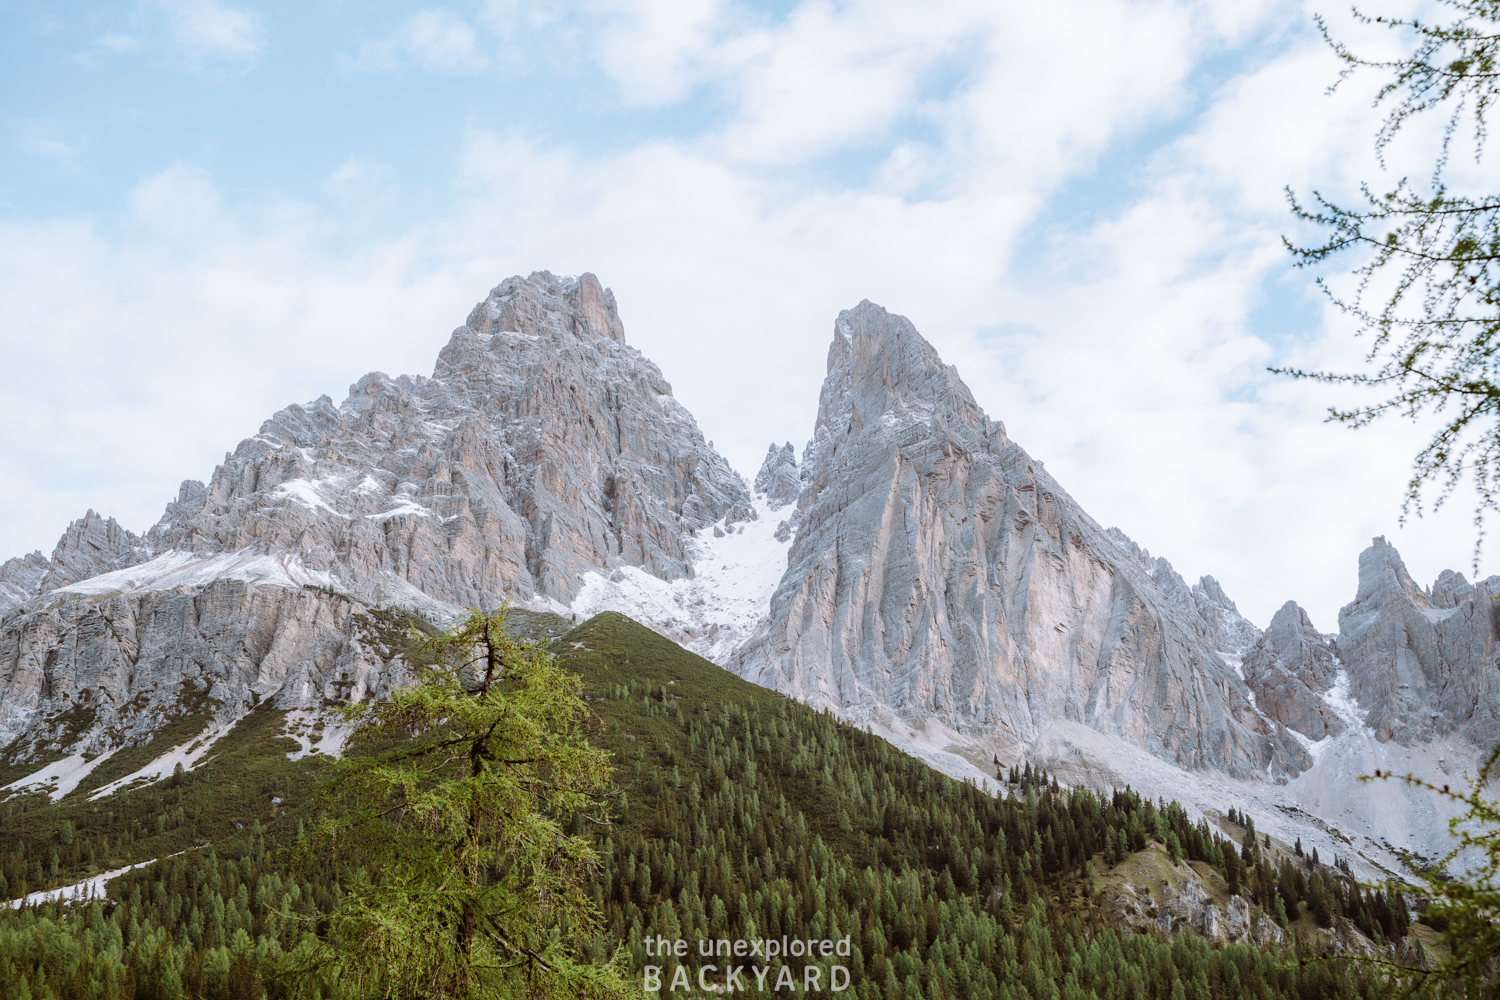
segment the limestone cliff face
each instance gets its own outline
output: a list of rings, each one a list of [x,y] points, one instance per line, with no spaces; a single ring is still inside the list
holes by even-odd
[[[1339,666],[1335,643],[1315,630],[1305,611],[1289,600],[1277,613],[1264,633],[1243,658],[1243,671],[1247,684],[1256,695],[1258,707],[1271,718],[1315,740],[1340,734],[1345,727],[1322,694],[1334,688]]]
[[[865,301],[837,318],[813,439],[804,458],[801,523],[766,623],[736,654],[732,667],[750,679],[855,718],[877,718],[886,711],[912,726],[936,719],[951,730],[1023,741],[1032,739],[1053,719],[1071,720],[1130,740],[1177,764],[1247,776],[1295,772],[1309,760],[1289,734],[1254,710],[1244,683],[1214,650],[1190,592],[1177,600],[1162,591],[1132,553],[1085,514],[1052,477],[983,413],[963,383],[906,319]]]
[[[7,744],[19,739],[25,750],[64,749],[62,729],[51,721],[63,712],[79,728],[72,752],[96,753],[126,741],[143,740],[187,704],[206,707],[218,716],[232,717],[267,698],[286,708],[320,705],[326,699],[381,690],[400,674],[360,605],[327,592],[292,586],[263,585],[223,576],[201,585],[98,594],[57,593],[0,620],[0,666],[3,670],[0,727]]]
[[[766,457],[754,481],[753,488],[756,494],[766,494],[772,510],[778,510],[796,501],[802,486],[801,475],[796,463],[794,446],[789,441],[781,447],[771,443]]]
[[[24,556],[12,558],[0,565],[0,614],[40,593],[42,581],[46,578],[50,562],[39,550]]]
[[[1162,594],[1183,610],[1199,635],[1214,649],[1230,656],[1239,656],[1260,638],[1260,630],[1238,613],[1237,607],[1212,576],[1201,577],[1198,584],[1190,586],[1165,558],[1151,556],[1150,552],[1137,545],[1117,527],[1111,527],[1106,534],[1122,545],[1140,568],[1149,575]]]
[[[51,559],[12,560],[0,573],[0,594],[17,600],[0,622],[0,746],[69,707],[97,707],[97,731],[138,732],[180,697],[183,684],[217,699],[230,714],[268,696],[293,707],[380,684],[381,660],[359,636],[356,605],[340,595],[437,611],[497,604],[503,596],[567,605],[586,571],[632,566],[669,581],[692,573],[689,539],[726,515],[754,518],[745,483],[707,442],[655,364],[627,344],[614,296],[590,274],[564,279],[542,272],[499,284],[452,335],[430,378],[367,374],[337,406],[327,397],[280,411],[226,457],[207,484],[189,481],[143,540],[93,513],[70,526]]]
[[[59,541],[48,564],[47,571],[38,586],[38,592],[50,591],[105,573],[125,568],[149,558],[149,550],[138,536],[118,524],[113,517],[106,519],[89,509],[84,517],[71,523]]]
[[[1407,745],[1457,731],[1482,747],[1500,740],[1500,668],[1496,642],[1500,619],[1500,576],[1470,585],[1461,574],[1446,570],[1428,591],[1411,579],[1397,551],[1382,537],[1360,555],[1358,591],[1354,601],[1340,610],[1338,652],[1349,674],[1350,690],[1378,739]]]
[[[89,509],[84,517],[70,523],[57,544],[50,560],[38,552],[11,559],[0,566],[0,614],[42,593],[139,563],[150,557],[150,550],[141,538],[121,526],[112,517],[106,519]]]
[[[626,343],[613,297],[589,274],[566,280],[544,273],[510,279],[491,292],[442,350],[432,379],[367,374],[338,407],[327,398],[281,411],[230,455],[207,486],[190,482],[147,539],[155,550],[295,552],[310,571],[333,573],[359,597],[379,598],[376,588],[413,589],[437,601],[462,606],[496,603],[504,592],[571,602],[584,571],[630,564],[667,580],[691,573],[684,540],[750,496],[742,480],[706,441],[655,365]]]

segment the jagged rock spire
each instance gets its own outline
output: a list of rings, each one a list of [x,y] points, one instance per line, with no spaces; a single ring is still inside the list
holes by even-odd
[[[756,493],[763,494],[769,499],[771,510],[777,510],[795,501],[801,489],[802,482],[795,458],[795,451],[792,443],[788,442],[782,446],[770,445],[765,459],[755,478],[753,488]]]
[[[897,718],[912,726],[929,720],[1012,745],[1035,739],[1056,721],[1071,721],[1133,741],[1176,763],[1245,775],[1294,772],[1309,760],[1291,735],[1253,710],[1245,686],[1202,636],[1197,614],[1165,595],[1128,552],[1091,520],[1044,470],[983,413],[960,378],[906,319],[867,301],[838,315],[812,441],[804,458],[803,518],[766,624],[738,652],[734,666],[742,675],[857,719]]]

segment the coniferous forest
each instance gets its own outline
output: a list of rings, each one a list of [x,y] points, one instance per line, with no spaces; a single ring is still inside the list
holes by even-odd
[[[1253,817],[1229,816],[1243,831],[1238,843],[1171,803],[1152,802],[1129,790],[1065,789],[1029,764],[999,770],[1006,790],[1001,798],[946,777],[868,733],[733,676],[618,614],[606,613],[574,627],[558,617],[513,612],[513,626],[547,642],[585,680],[596,743],[613,753],[619,789],[607,827],[574,815],[570,832],[594,832],[602,863],[591,887],[604,921],[600,934],[572,942],[580,959],[606,963],[623,947],[638,985],[646,966],[657,965],[664,994],[682,963],[697,994],[699,966],[723,959],[647,954],[654,940],[850,939],[848,957],[782,957],[801,987],[804,962],[820,963],[825,991],[835,963],[850,970],[846,996],[870,1000],[1153,998],[1172,1000],[1379,997],[1386,990],[1372,963],[1317,956],[1296,929],[1348,920],[1373,943],[1399,940],[1408,932],[1406,903],[1359,887],[1337,868],[1273,855],[1254,832]],[[158,859],[111,882],[108,897],[79,905],[48,903],[0,911],[0,996],[22,1000],[177,1000],[336,995],[296,968],[343,893],[331,870],[293,855],[329,766],[316,757],[288,760],[294,741],[278,734],[282,713],[263,707],[240,722],[207,764],[162,782],[89,802],[89,783],[54,804],[44,795],[14,796],[0,807],[0,894],[13,899],[129,864]],[[1111,920],[1100,891],[1102,875],[1147,850],[1220,878],[1267,916],[1294,930],[1289,947],[1212,946],[1193,934],[1133,933]]]

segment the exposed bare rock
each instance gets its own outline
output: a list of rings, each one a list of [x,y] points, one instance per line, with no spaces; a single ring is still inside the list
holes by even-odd
[[[1199,616],[1204,622],[1208,630],[1208,635],[1215,649],[1241,654],[1258,640],[1261,631],[1240,614],[1235,603],[1226,595],[1218,581],[1212,576],[1204,576],[1190,590]]]
[[[1289,600],[1277,613],[1258,641],[1244,656],[1242,666],[1246,682],[1256,695],[1258,708],[1272,718],[1316,741],[1340,733],[1345,727],[1321,694],[1334,687],[1338,669],[1335,643],[1315,630],[1305,611]]]
[[[1164,595],[1198,620],[1193,622],[1198,632],[1214,649],[1232,656],[1241,654],[1259,638],[1260,630],[1238,613],[1237,607],[1212,576],[1203,576],[1197,584],[1190,587],[1165,558],[1152,556],[1117,527],[1111,527],[1106,534],[1122,545],[1140,568],[1146,572]]]
[[[1431,590],[1424,590],[1411,579],[1398,553],[1382,536],[1360,555],[1358,592],[1354,601],[1340,610],[1338,652],[1349,674],[1350,690],[1378,739],[1409,745],[1457,731],[1483,747],[1500,740],[1500,670],[1496,647],[1499,577],[1470,585],[1461,574],[1445,570]]]
[[[801,476],[796,463],[793,445],[789,442],[779,447],[772,444],[754,482],[754,492],[767,496],[772,510],[777,510],[795,501],[800,493],[802,486]]]
[[[1311,761],[1291,736],[1252,708],[1247,687],[1211,646],[1191,595],[1168,596],[1120,543],[1086,515],[1048,473],[982,412],[961,380],[906,319],[865,301],[838,317],[798,507],[804,515],[766,623],[736,654],[732,667],[747,678],[860,721],[893,715],[908,726],[940,725],[1008,745],[1035,738],[1052,719],[1069,719],[1133,742],[1182,767],[1214,769],[1244,777],[1293,774]]]
[[[24,732],[41,746],[59,736],[54,727],[31,723],[60,710],[71,709],[83,738],[75,752],[92,753],[147,734],[189,705],[212,709],[218,716],[233,717],[268,697],[287,707],[323,704],[323,700],[381,691],[391,676],[390,651],[382,652],[372,629],[374,622],[349,600],[306,587],[255,586],[239,579],[219,578],[202,587],[92,595],[63,592],[4,617],[0,625],[0,728],[10,737]]]
[[[655,365],[626,343],[613,296],[590,275],[564,280],[543,272],[502,282],[472,313],[441,352],[433,379],[366,375],[337,407],[327,397],[280,411],[228,458],[205,488],[191,482],[149,537],[154,550],[294,552],[311,572],[334,573],[354,595],[373,598],[408,588],[450,605],[494,605],[505,592],[570,602],[585,571],[635,565],[667,580],[692,573],[685,543],[692,531],[713,524],[734,508],[754,517],[744,483],[704,438]]]
[[[111,517],[106,519],[89,509],[84,517],[72,522],[61,537],[50,560],[47,573],[39,584],[38,592],[46,592],[105,573],[128,567],[149,558],[149,551],[139,537],[121,526]]]
[[[1209,865],[1184,861],[1173,865],[1164,847],[1152,842],[1145,850],[1130,856],[1119,866],[1104,872],[1100,896],[1114,924],[1138,931],[1156,931],[1172,939],[1188,930],[1212,944],[1262,942],[1282,933],[1272,921],[1254,916],[1247,900],[1228,891],[1228,886]]]
[[[50,566],[49,560],[38,550],[28,555],[13,558],[0,565],[0,614],[40,593],[40,588]]]
[[[613,295],[591,275],[565,279],[541,272],[500,283],[441,350],[432,378],[367,374],[338,406],[327,397],[281,410],[225,458],[207,484],[188,480],[144,541],[93,513],[71,525],[33,592],[26,565],[12,571],[15,589],[31,599],[0,619],[0,745],[64,708],[97,708],[99,734],[129,732],[168,711],[186,691],[204,690],[229,715],[259,698],[275,698],[282,707],[316,706],[325,698],[377,684],[378,663],[357,637],[358,602],[393,603],[441,613],[465,606],[494,606],[505,596],[568,604],[588,571],[636,567],[665,581],[692,575],[692,534],[725,518],[729,524],[757,517],[746,485],[706,440],[657,367],[628,344]]]

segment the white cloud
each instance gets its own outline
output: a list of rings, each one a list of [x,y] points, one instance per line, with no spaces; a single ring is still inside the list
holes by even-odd
[[[352,157],[344,162],[330,174],[323,185],[323,191],[345,208],[365,214],[376,213],[390,204],[398,191],[392,169],[386,164],[360,157]]]
[[[473,28],[462,18],[447,9],[431,9],[417,12],[406,19],[387,36],[361,44],[354,56],[341,60],[345,69],[352,72],[376,73],[394,71],[408,65],[415,65],[430,72],[449,74],[466,74],[483,71],[490,62],[481,51]]]
[[[726,69],[715,65],[720,32],[731,24],[729,4],[721,0],[642,0],[616,5],[604,30],[601,47],[601,64],[618,85],[626,104],[661,107],[683,99],[698,82]]]
[[[343,223],[302,205],[227,206],[205,174],[183,165],[141,182],[130,199],[136,228],[120,237],[77,221],[0,226],[0,291],[10,330],[27,332],[7,354],[13,389],[0,399],[0,474],[11,486],[12,517],[0,526],[0,554],[48,542],[89,505],[144,528],[184,476],[206,477],[216,459],[278,406],[341,390],[367,370],[426,372],[447,334],[489,287],[513,272],[594,270],[618,294],[629,340],[656,360],[705,431],[744,473],[753,474],[768,442],[808,438],[834,316],[866,296],[910,317],[972,386],[978,399],[1103,522],[1116,524],[1190,575],[1213,572],[1259,623],[1289,596],[1307,605],[1322,629],[1352,595],[1357,553],[1374,533],[1390,534],[1420,578],[1467,562],[1471,534],[1462,510],[1396,532],[1401,487],[1421,430],[1396,423],[1355,434],[1320,423],[1327,389],[1268,376],[1266,364],[1357,365],[1360,348],[1338,317],[1324,316],[1318,336],[1284,342],[1250,326],[1267,278],[1285,270],[1283,184],[1343,190],[1370,170],[1368,93],[1321,94],[1338,67],[1308,31],[1252,52],[1245,69],[1212,94],[1190,92],[1207,58],[1306,18],[1286,4],[931,5],[808,3],[778,24],[759,23],[735,8],[703,4],[673,23],[665,6],[614,10],[599,41],[601,65],[621,81],[621,100],[668,105],[706,84],[720,89],[725,117],[691,140],[652,140],[596,157],[517,135],[471,134],[450,207],[426,223],[335,254],[325,237]],[[1173,120],[1198,102],[1206,109],[1142,163],[1132,199],[1085,218],[1055,200],[1069,178],[1087,178],[1122,138]],[[388,39],[387,67],[421,63],[419,37],[463,64],[463,21],[439,11],[425,35],[406,24]],[[883,163],[869,184],[808,183],[787,169],[850,148],[874,148]],[[358,203],[383,184],[382,168],[354,158],[326,180],[333,198]],[[551,8],[518,5],[509,15],[522,28],[552,16]]]
[[[214,0],[159,0],[160,9],[167,18],[172,39],[195,59],[209,58],[242,63],[253,61],[263,49],[265,36],[259,15],[222,4]]]
[[[118,54],[122,54],[136,51],[142,47],[142,40],[138,35],[122,32],[115,32],[100,36],[95,42],[99,47]]]
[[[84,147],[82,141],[67,135],[55,122],[36,120],[23,123],[17,131],[15,137],[15,145],[23,154],[64,166],[72,165]]]

